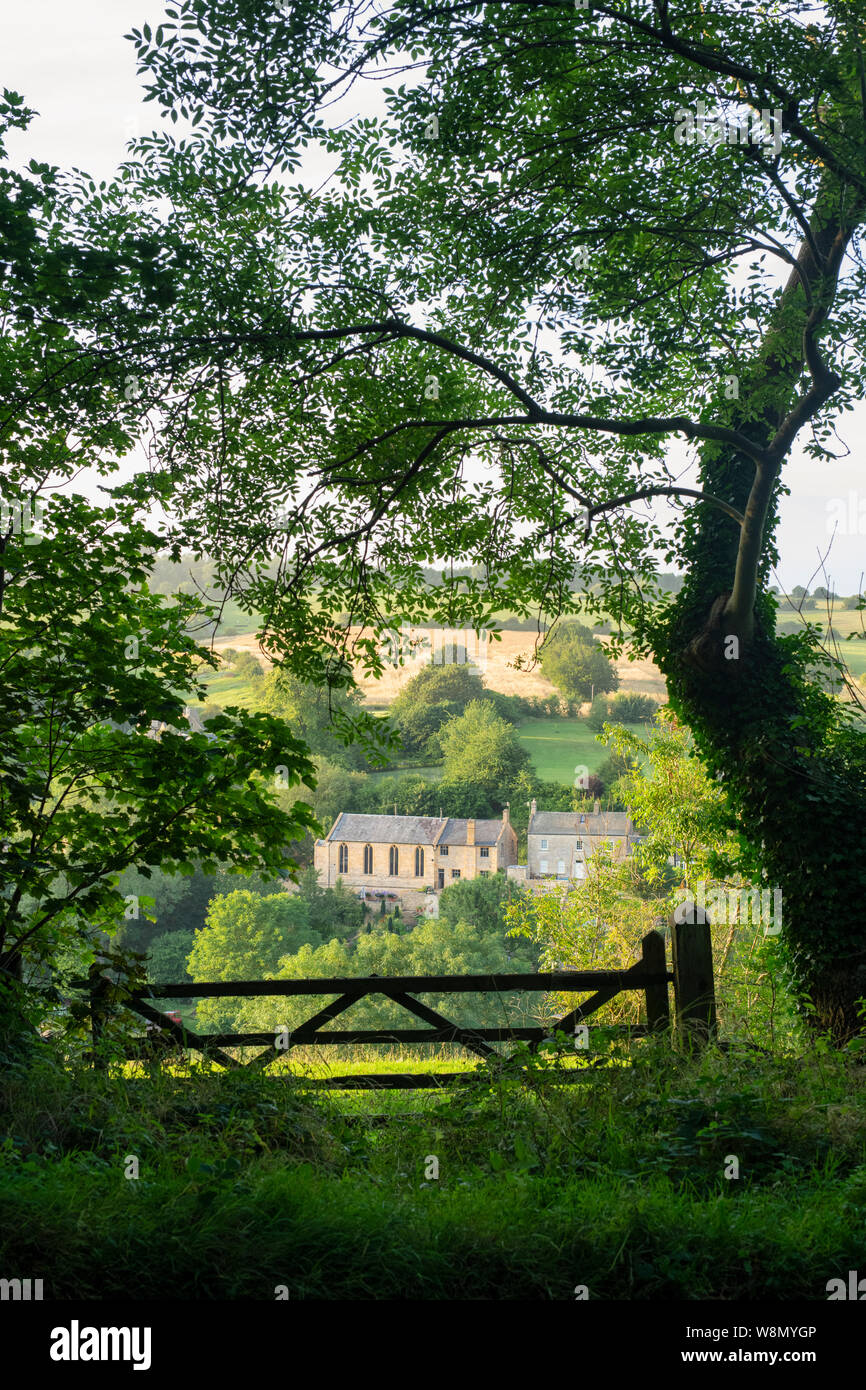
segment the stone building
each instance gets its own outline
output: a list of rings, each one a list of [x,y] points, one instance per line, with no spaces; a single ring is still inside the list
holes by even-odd
[[[419,906],[422,895],[437,892],[460,878],[484,877],[517,862],[517,837],[505,809],[501,820],[411,816],[395,816],[340,813],[326,839],[315,842],[314,863],[322,886],[333,886],[338,879],[356,890],[397,894],[408,906]]]
[[[527,839],[527,864],[524,872],[512,869],[508,876],[525,880],[581,880],[586,877],[586,860],[603,843],[610,844],[615,861],[625,858],[638,838],[631,817],[626,812],[602,812],[597,800],[592,812],[539,812],[534,799],[531,803]]]

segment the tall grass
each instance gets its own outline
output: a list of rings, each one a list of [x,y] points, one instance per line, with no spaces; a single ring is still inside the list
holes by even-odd
[[[609,1046],[608,1056],[630,1064],[599,1072],[580,1087],[556,1085],[556,1061],[481,1065],[472,1084],[434,1093],[316,1094],[292,1074],[223,1074],[201,1067],[184,1076],[154,1070],[135,1079],[63,1064],[49,1051],[36,1062],[9,1066],[0,1080],[2,1159],[0,1259],[6,1272],[46,1279],[46,1297],[272,1298],[278,1284],[296,1298],[568,1299],[579,1284],[601,1298],[826,1298],[826,1282],[866,1260],[866,1067],[822,1044],[772,1057],[730,1046],[691,1054],[659,1038]],[[138,1177],[125,1177],[131,1157],[138,1160]],[[725,1176],[736,1157],[740,1176]]]

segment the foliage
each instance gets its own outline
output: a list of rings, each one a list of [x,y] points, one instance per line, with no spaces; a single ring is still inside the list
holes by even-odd
[[[148,954],[148,979],[155,983],[169,983],[191,978],[187,968],[187,960],[194,944],[194,933],[191,929],[162,933],[152,941]]]
[[[290,870],[284,846],[313,823],[312,810],[300,799],[287,811],[281,810],[264,777],[279,764],[289,785],[313,774],[303,747],[278,718],[230,710],[209,725],[212,739],[185,730],[185,692],[195,689],[200,650],[183,626],[191,604],[180,599],[173,606],[147,592],[143,568],[157,547],[157,537],[135,522],[126,503],[99,508],[65,493],[54,498],[41,541],[29,545],[26,534],[7,537],[3,559],[3,621],[0,631],[2,778],[0,784],[0,874],[6,889],[0,899],[0,951],[11,969],[25,946],[30,959],[48,959],[62,937],[115,930],[127,909],[117,876],[132,866],[146,877],[151,864],[170,874],[192,875],[196,860],[207,866],[237,856],[255,868]]]
[[[143,510],[164,506],[170,554],[215,554],[217,585],[263,619],[262,643],[297,680],[346,692],[348,657],[381,672],[381,633],[400,620],[488,628],[504,610],[522,617],[605,611],[639,654],[654,654],[709,773],[722,772],[752,876],[765,871],[786,893],[785,943],[818,1027],[831,1026],[841,1044],[857,1029],[866,982],[860,837],[864,805],[862,733],[821,689],[813,638],[774,635],[776,601],[769,591],[784,467],[799,436],[817,467],[833,466],[839,418],[862,396],[864,263],[863,0],[812,9],[802,0],[761,8],[730,0],[660,5],[649,21],[636,7],[484,6],[456,10],[412,3],[369,16],[363,7],[178,0],[166,22],[130,35],[153,108],[188,130],[143,135],[110,186],[33,164],[22,174],[3,161],[0,192],[5,238],[0,398],[10,401],[1,439],[18,505],[42,489],[51,468],[111,470],[158,408],[148,468],[122,489]],[[393,76],[376,119],[341,104],[386,68]],[[300,166],[314,142],[330,159],[333,178],[311,189]],[[32,116],[17,93],[2,94],[0,129],[25,130]],[[681,488],[669,452],[675,436],[687,440],[696,487]],[[344,709],[335,727],[375,738],[374,721]],[[677,508],[672,524],[633,507],[660,497]],[[684,571],[680,592],[662,590],[660,563]],[[583,605],[572,588],[577,571],[586,579]],[[753,117],[773,112],[773,137]],[[792,830],[791,806],[811,809]]]
[[[284,958],[268,978],[283,979],[392,975],[530,972],[535,969],[535,953],[527,946],[509,941],[502,926],[487,931],[473,922],[427,919],[407,933],[390,930],[386,918],[350,943],[332,940],[317,947],[309,945]],[[458,1024],[485,1026],[531,1021],[538,1002],[529,995],[443,995],[425,993],[414,996]],[[294,1028],[310,1015],[310,1000],[298,997],[237,1001],[232,1016],[238,1030],[272,1031],[281,1026]],[[411,1016],[398,1005],[382,997],[364,998],[340,1015],[334,1028],[414,1027]],[[316,996],[317,1007],[323,1007],[331,1000],[326,996]],[[201,1005],[199,1013],[211,1021],[211,1012]],[[222,1000],[206,1004],[223,1005]]]
[[[594,697],[587,722],[594,731],[600,732],[606,722],[621,724],[633,723],[652,718],[658,708],[658,702],[651,697],[636,693],[621,693],[611,696],[601,695]]]
[[[700,1056],[680,1055],[659,1039],[635,1044],[629,1064],[586,1086],[561,1086],[528,1070],[522,1077],[480,1066],[476,1083],[432,1093],[316,1096],[299,1075],[208,1071],[128,1076],[61,1065],[49,1048],[32,1065],[5,1067],[0,1078],[4,1176],[0,1197],[0,1254],[6,1269],[26,1269],[34,1247],[55,1250],[45,1292],[58,1299],[110,1299],[119,1287],[135,1287],[140,1298],[163,1298],[168,1279],[175,1294],[215,1300],[271,1300],[281,1284],[297,1299],[472,1301],[481,1298],[572,1302],[578,1276],[593,1300],[826,1300],[828,1279],[860,1267],[862,1209],[866,1198],[866,1076],[853,1056],[798,1046],[772,1057],[749,1049],[709,1049]],[[141,1175],[134,1185],[117,1179],[130,1152],[141,1156]],[[431,1059],[389,1058],[392,1070],[433,1070]],[[725,1181],[725,1155],[743,1158],[739,1182]],[[424,1167],[429,1153],[439,1158],[439,1178],[430,1182]],[[465,1059],[444,1062],[450,1072],[478,1064]],[[391,1123],[371,1121],[368,1099]],[[382,1069],[382,1056],[351,1069]],[[214,1245],[233,1258],[213,1261]],[[381,1254],[371,1275],[370,1249]]]
[[[486,878],[462,879],[449,884],[439,896],[439,922],[455,925],[460,921],[471,922],[484,936],[503,932],[505,907],[522,898],[526,891],[500,872]]]
[[[590,699],[593,689],[601,693],[616,690],[619,684],[619,676],[603,645],[595,639],[591,631],[580,623],[572,621],[561,624],[547,640],[541,652],[541,665],[543,673],[569,700],[581,701]]]
[[[645,739],[618,726],[607,725],[604,732],[605,741],[620,757],[632,759],[631,769],[619,781],[618,792],[645,838],[633,851],[649,882],[658,884],[667,876],[668,861],[674,856],[681,871],[683,888],[692,893],[697,879],[711,877],[714,871],[729,869],[737,849],[730,841],[731,822],[724,791],[720,783],[708,779],[696,755],[690,733],[669,709],[661,708],[655,716],[654,724]]]
[[[249,652],[241,651],[234,658],[231,664],[235,673],[244,679],[258,681],[263,678],[264,672],[261,663]]]
[[[435,736],[443,724],[451,717],[462,714],[470,701],[484,699],[485,693],[482,679],[471,666],[450,663],[425,667],[406,684],[390,706],[389,717],[399,730],[406,754],[421,754],[438,759],[439,751]]]
[[[364,750],[359,744],[351,742],[352,733],[364,727],[361,717],[361,696],[358,690],[346,689],[347,672],[338,673],[345,685],[318,685],[312,681],[302,679],[289,670],[277,668],[271,671],[260,683],[260,707],[285,721],[312,752],[346,768],[355,769],[364,768],[369,764]]]
[[[521,745],[515,728],[500,717],[491,701],[471,701],[463,714],[448,721],[439,735],[444,761],[444,782],[465,785],[475,791],[493,796],[502,793],[529,764],[529,755]]]

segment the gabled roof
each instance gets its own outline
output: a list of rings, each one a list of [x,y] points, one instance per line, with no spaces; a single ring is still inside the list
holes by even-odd
[[[537,812],[531,818],[528,829],[528,834],[577,836],[584,835],[595,836],[627,835],[631,821],[627,812],[603,812],[597,815],[591,813],[569,812]],[[581,816],[585,817],[581,824]]]
[[[367,814],[340,813],[327,837],[327,841],[374,842],[396,844],[434,844],[446,825],[446,818],[413,816],[394,816]]]
[[[496,845],[505,825],[504,821],[500,819],[476,819],[474,844],[485,846],[492,846]],[[441,844],[464,846],[468,844],[467,833],[468,821],[464,819],[449,819],[439,842]]]

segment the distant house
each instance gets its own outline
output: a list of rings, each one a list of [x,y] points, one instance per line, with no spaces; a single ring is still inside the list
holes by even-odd
[[[189,737],[190,733],[202,733],[208,741],[216,741],[217,734],[208,732],[202,720],[200,711],[190,705],[183,708],[183,717],[188,721],[189,730],[180,730],[164,721],[152,720],[149,727],[145,732],[147,737],[158,740],[165,732],[179,734],[184,737]],[[106,720],[107,726],[129,734],[136,732],[134,726],[128,721],[119,724],[111,720]]]
[[[528,827],[526,873],[519,875],[512,871],[510,876],[534,880],[553,879],[579,881],[586,877],[586,860],[603,844],[609,845],[615,861],[625,859],[638,839],[634,825],[627,812],[601,812],[599,801],[594,802],[593,812],[539,812],[534,799],[530,806],[530,818]]]
[[[517,862],[517,839],[506,808],[501,819],[459,819],[440,817],[371,815],[340,813],[326,839],[315,842],[314,863],[322,886],[332,886],[339,880],[374,897],[392,893],[404,900],[418,894],[439,891],[458,879],[488,876]]]

